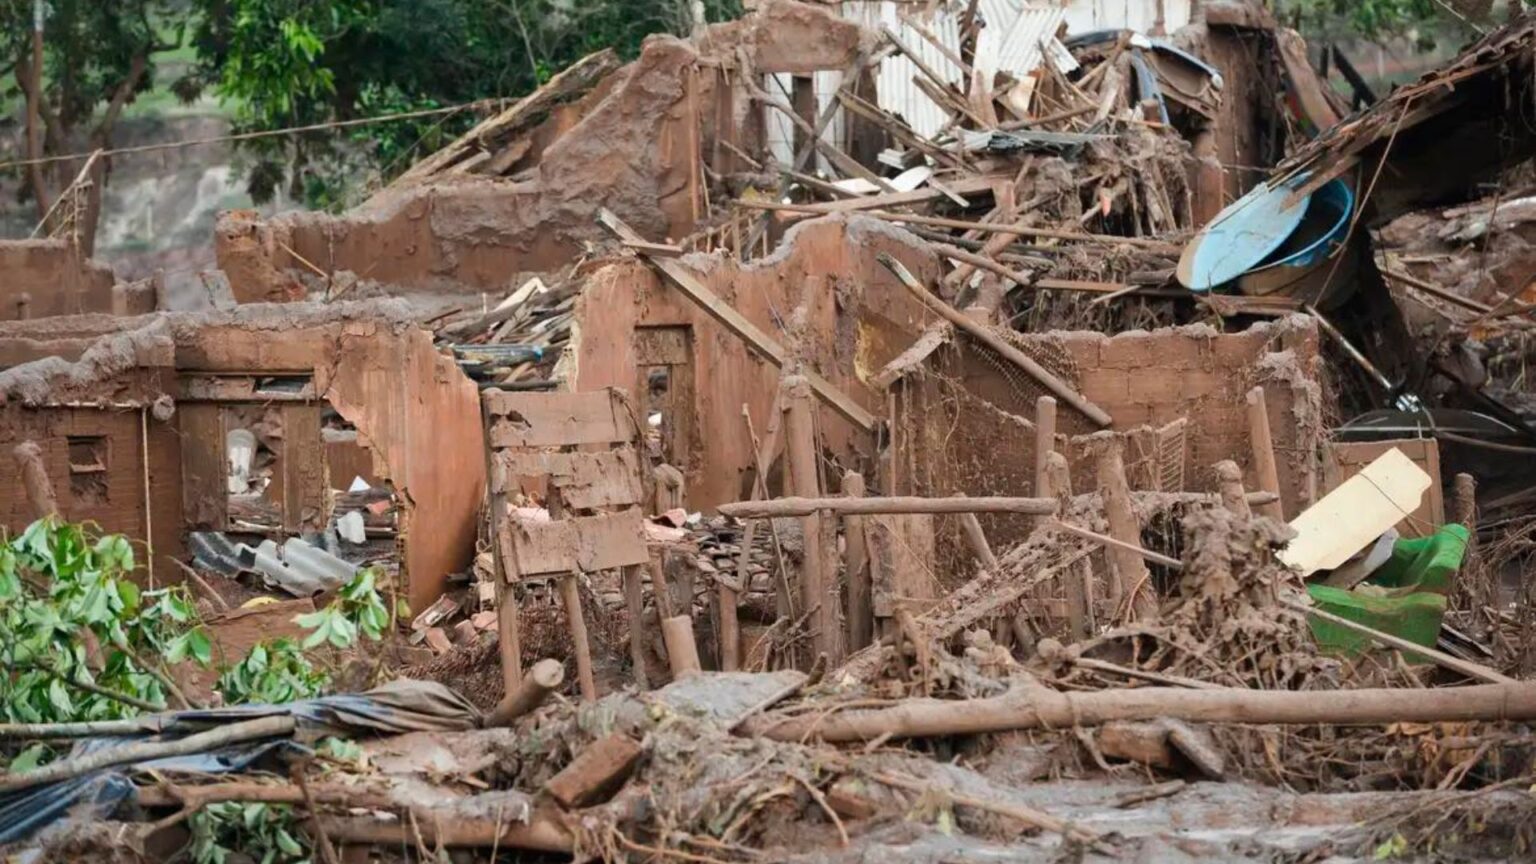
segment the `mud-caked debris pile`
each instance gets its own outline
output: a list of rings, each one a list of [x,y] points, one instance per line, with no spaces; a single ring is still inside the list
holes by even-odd
[[[1518,858],[1531,847],[1536,651],[1529,454],[1536,451],[1523,337],[1532,303],[1525,241],[1535,18],[1520,15],[1441,68],[1376,100],[1337,47],[1326,54],[1356,90],[1353,101],[1260,3],[1223,2],[1075,33],[1075,4],[815,4],[765,0],[734,21],[649,40],[633,63],[602,51],[556,75],[346,214],[222,215],[214,311],[140,314],[147,288],[113,291],[72,258],[57,299],[37,277],[68,233],[28,251],[24,299],[0,283],[0,434],[16,482],[0,486],[9,539],[0,550],[0,758],[0,841],[20,856],[272,856],[267,860],[951,861]]]

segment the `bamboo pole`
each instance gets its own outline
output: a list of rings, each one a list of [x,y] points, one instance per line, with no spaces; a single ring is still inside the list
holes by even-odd
[[[1019,367],[1052,393],[1082,413],[1099,426],[1109,426],[1113,420],[1106,412],[1012,345],[1006,342],[990,329],[978,324],[926,290],[903,264],[884,252],[877,254],[877,260],[894,274],[913,296],[937,314]]]
[[[1176,719],[1193,722],[1296,725],[1322,724],[1364,726],[1407,722],[1522,721],[1536,719],[1536,682],[1429,689],[1406,688],[1318,691],[1275,691],[1234,688],[1219,690],[1153,687],[1067,693],[1038,687],[1001,697],[966,700],[910,699],[893,707],[837,712],[820,711],[789,718],[758,717],[743,726],[742,733],[782,741],[799,741],[816,738],[829,742],[963,735],[1043,728],[1072,728],[1122,720]]]
[[[1279,499],[1280,490],[1277,465],[1269,422],[1264,390],[1260,385],[1249,391],[1246,397],[1247,413],[1253,461],[1259,490],[1272,493],[1276,496],[1275,502],[1258,506],[1259,514],[1278,521],[1284,521],[1283,509]]]
[[[1430,647],[1419,645],[1401,637],[1380,631],[1317,607],[1282,599],[1282,605],[1369,637],[1389,647],[1426,657],[1438,665],[1466,676],[1496,684],[1517,684],[1516,680],[1480,664],[1462,659]]]
[[[1095,630],[1095,599],[1093,565],[1086,558],[1073,566],[1063,581],[1064,586],[1069,632],[1079,639],[1090,637]],[[1073,493],[1070,467],[1064,455],[1053,451],[1047,453],[1042,472],[1043,492],[1064,502],[1070,500]],[[1041,524],[1050,524],[1055,521],[1048,518],[1042,519]]]
[[[748,501],[723,504],[718,508],[722,515],[746,519],[802,516],[823,511],[839,515],[952,514],[1002,512],[1041,516],[1056,514],[1059,504],[1058,500],[1045,498],[981,497],[956,496],[945,498],[931,498],[908,496],[860,498],[840,497],[805,497],[796,496],[762,501]]]

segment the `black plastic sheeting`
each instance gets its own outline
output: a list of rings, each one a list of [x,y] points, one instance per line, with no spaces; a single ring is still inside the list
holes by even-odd
[[[295,738],[309,742],[326,736],[365,737],[424,731],[461,731],[479,727],[481,712],[462,696],[436,682],[400,680],[361,694],[342,694],[278,705],[253,705],[167,713],[144,718],[147,726],[187,733],[268,716],[291,715],[296,721]],[[196,754],[105,768],[80,777],[0,795],[0,844],[19,842],[66,816],[87,819],[107,819],[135,790],[129,776],[149,769],[161,774],[222,774],[244,772],[260,763],[308,753],[307,747],[284,738]],[[132,738],[97,738],[76,740],[68,758],[143,740],[149,735]]]

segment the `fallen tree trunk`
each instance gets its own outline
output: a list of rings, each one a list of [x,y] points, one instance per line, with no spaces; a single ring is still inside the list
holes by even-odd
[[[867,741],[884,736],[903,738],[972,734],[1041,728],[1097,725],[1114,720],[1147,720],[1164,717],[1189,721],[1255,724],[1292,724],[1374,725],[1401,722],[1536,720],[1536,682],[1435,689],[1370,689],[1327,691],[1197,690],[1159,687],[1068,693],[1041,688],[997,698],[966,700],[914,699],[893,707],[828,714],[824,711],[792,718],[761,717],[745,725],[742,732],[788,742],[814,737],[831,742]]]
[[[551,818],[535,816],[532,822],[526,824],[509,819],[498,820],[445,814],[441,820],[432,817],[431,811],[416,810],[415,824],[382,821],[368,817],[318,817],[316,821],[333,841],[348,843],[385,844],[396,847],[405,844],[414,845],[418,840],[430,846],[489,848],[494,847],[569,853],[574,847],[572,836],[561,824]]]
[[[792,497],[722,504],[718,509],[721,514],[737,518],[768,518],[802,516],[821,511],[845,515],[935,514],[959,514],[989,512],[1006,512],[1040,516],[1055,514],[1060,502],[1052,498],[972,497],[927,498],[912,496],[892,497],[830,497],[824,498]]]

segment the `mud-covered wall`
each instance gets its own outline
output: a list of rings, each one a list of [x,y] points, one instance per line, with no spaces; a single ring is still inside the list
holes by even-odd
[[[404,560],[413,608],[424,608],[440,594],[448,574],[466,567],[473,558],[478,514],[485,487],[484,447],[478,388],[448,357],[438,354],[427,331],[397,322],[362,319],[305,327],[299,322],[276,339],[267,327],[246,327],[236,324],[203,328],[178,343],[178,368],[183,371],[226,372],[270,371],[311,372],[317,394],[357,428],[359,442],[373,455],[375,475],[389,479],[406,504],[402,519]]]
[[[401,519],[403,551],[412,604],[422,609],[439,594],[447,574],[464,568],[471,561],[485,481],[483,437],[477,387],[450,358],[436,352],[430,335],[409,320],[409,309],[397,301],[376,304],[335,304],[328,306],[247,306],[233,313],[171,314],[133,318],[86,316],[11,323],[0,327],[0,380],[0,516],[11,531],[25,524],[25,505],[9,447],[34,435],[49,455],[49,474],[65,505],[71,467],[63,458],[71,437],[97,434],[71,430],[99,428],[111,455],[108,506],[64,512],[71,518],[93,518],[104,530],[146,537],[143,458],[130,456],[145,449],[141,424],[147,426],[151,519],[157,557],[180,552],[185,529],[182,440],[205,432],[184,422],[192,412],[179,410],[180,377],[190,373],[311,375],[318,395],[355,426],[359,442],[373,458],[372,476],[388,479],[405,504]],[[166,561],[157,566],[157,578],[179,581],[181,571]],[[100,407],[74,408],[58,404],[67,400]]]
[[[874,258],[879,251],[890,252],[926,281],[936,279],[938,263],[911,235],[870,219],[831,217],[805,222],[792,231],[773,257],[745,264],[700,256],[683,259],[723,301],[806,360],[818,372],[878,417],[885,417],[885,397],[866,383],[889,361],[908,347],[930,317]],[[574,336],[574,389],[587,391],[615,385],[635,394],[642,387],[636,328],[686,328],[693,359],[692,443],[686,468],[689,508],[706,509],[741,498],[751,480],[752,449],[741,407],[747,405],[758,437],[765,436],[781,372],[640,261],[612,264],[592,273],[579,303]],[[873,441],[823,405],[817,413],[824,449],[846,467],[858,467],[872,477]],[[791,325],[797,307],[805,304],[804,328]]]
[[[1214,491],[1214,463],[1230,458],[1243,467],[1247,488],[1256,489],[1245,397],[1254,386],[1264,387],[1285,513],[1293,516],[1315,499],[1317,488],[1317,449],[1324,437],[1316,325],[1303,318],[1290,318],[1225,335],[1203,325],[1106,335],[1088,332],[1017,334],[1015,344],[1111,414],[1115,432],[1160,428],[1186,417],[1189,422],[1176,451],[1184,468],[1182,488],[1159,491]],[[993,353],[962,340],[939,351],[921,375],[913,377],[898,398],[895,465],[895,494],[1033,495],[1035,403],[1045,390]],[[1068,456],[1075,492],[1096,489],[1096,470],[1086,448],[1068,440],[1097,430],[1086,418],[1064,404],[1058,406],[1058,450]],[[1125,459],[1133,487],[1147,489],[1154,454],[1147,431],[1127,438]],[[1021,541],[1031,527],[1028,519],[989,514],[981,519],[995,545]]]
[[[639,58],[611,75],[578,102],[560,108],[527,136],[531,146],[505,177],[455,173],[418,184],[390,187],[343,216],[291,212],[265,221],[248,210],[222,213],[215,231],[216,257],[238,302],[288,302],[302,298],[328,277],[347,272],[393,293],[467,294],[510,290],[517,274],[558,270],[581,253],[584,242],[610,239],[594,220],[600,208],[610,209],[647,238],[682,240],[709,213],[706,168],[723,175],[744,167],[723,141],[749,153],[759,149],[760,116],[739,79],[743,75],[842,69],[871,44],[874,35],[823,7],[775,0],[741,21],[712,26],[695,43],[664,35],[647,39]]]
[[[11,450],[17,444],[29,440],[39,445],[62,517],[72,521],[94,523],[103,532],[121,533],[136,541],[151,540],[156,581],[180,582],[183,574],[166,558],[181,555],[183,547],[180,498],[181,480],[176,429],[145,414],[148,408],[27,407],[15,403],[0,407],[0,521],[13,536],[36,518],[27,500]],[[134,551],[141,562],[150,557],[141,542]]]
[[[0,240],[0,320],[16,320],[95,312],[118,314],[139,314],[154,309],[152,294],[146,307],[141,295],[115,290],[116,278],[108,266],[83,256],[74,244],[62,239]]]

